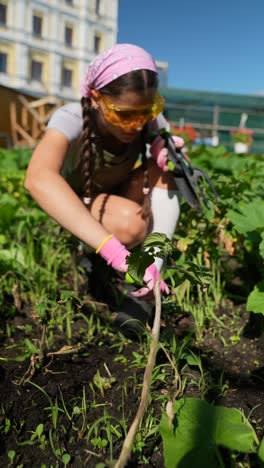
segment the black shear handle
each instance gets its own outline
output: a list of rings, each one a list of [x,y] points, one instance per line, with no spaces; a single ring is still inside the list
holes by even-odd
[[[183,153],[181,148],[177,148],[175,147],[175,143],[170,133],[166,132],[164,135],[165,140],[167,149],[168,149],[168,158],[175,166],[176,171],[180,170],[181,174],[178,175],[187,176],[193,176],[194,173],[193,168]]]
[[[190,206],[197,209],[201,209],[200,199],[202,199],[205,204],[209,209],[210,206],[209,201],[203,189],[198,182],[200,178],[206,181],[216,199],[219,203],[221,202],[220,198],[213,185],[207,173],[203,170],[197,167],[193,167],[186,158],[181,149],[175,147],[175,143],[170,133],[166,129],[162,129],[159,134],[165,141],[165,146],[168,150],[168,166],[176,178],[178,183],[181,187],[180,191],[186,199]],[[180,180],[182,178],[182,183]]]

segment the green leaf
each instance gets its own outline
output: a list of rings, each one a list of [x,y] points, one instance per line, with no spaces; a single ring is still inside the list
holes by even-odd
[[[70,454],[66,453],[65,454],[64,453],[62,457],[62,461],[64,465],[64,466],[68,465],[71,459],[71,458]]]
[[[206,267],[195,264],[197,263],[190,262],[186,262],[182,267],[177,265],[174,268],[178,274],[180,282],[187,280],[193,285],[198,284],[202,286],[206,284],[210,284],[210,283],[212,279],[212,274]]]
[[[177,299],[180,305],[182,302],[184,298],[190,287],[190,281],[187,279],[184,280],[184,281],[175,288],[175,292]]]
[[[9,172],[14,172],[18,170],[17,164],[15,160],[15,158],[7,157],[2,158],[0,154],[0,167],[2,171]]]
[[[69,300],[75,299],[79,300],[75,293],[74,292],[70,290],[62,290],[60,296],[61,301],[66,302]]]
[[[16,452],[13,450],[9,450],[8,453],[8,457],[10,460],[12,464],[13,462],[13,461],[16,455]]]
[[[39,438],[42,434],[44,429],[44,426],[41,422],[37,427],[35,433],[36,431],[36,433]]]
[[[263,438],[260,443],[258,450],[258,455],[261,461],[264,463],[264,438]]]
[[[246,204],[242,204],[238,208],[239,211],[229,210],[226,215],[231,221],[235,227],[238,232],[245,235],[247,233],[259,229],[264,229],[264,201],[260,199],[255,199],[255,200]]]
[[[0,249],[0,260],[3,262],[9,263],[11,264],[18,263],[17,267],[18,265],[21,269],[22,266],[25,267],[25,256],[23,250],[18,246],[14,247],[9,248],[11,249]]]
[[[189,352],[185,354],[184,352],[181,359],[185,359],[189,365],[190,366],[194,366],[201,367],[201,361],[200,357],[196,355],[190,349]]]
[[[148,235],[143,244],[144,249],[151,249],[153,253],[154,252],[158,252],[160,256],[164,257],[162,256],[170,255],[173,249],[173,245],[171,240],[164,234],[162,233],[155,232]]]
[[[16,212],[20,206],[15,198],[8,194],[3,194],[2,196],[1,194],[0,207],[0,225],[5,228],[9,226],[13,220]]]
[[[39,349],[27,338],[25,338],[24,341],[24,343],[27,348],[30,352],[34,354],[38,354],[39,353]]]
[[[230,450],[239,451],[245,453],[252,453],[256,452],[256,435],[252,427],[248,421],[244,421],[240,410],[212,405],[203,400],[191,398],[185,398],[177,401],[174,405],[174,412],[175,416],[172,424],[169,423],[168,416],[164,414],[160,424],[160,431],[163,441],[166,468],[189,467],[201,468],[218,466],[216,462],[216,451],[218,446],[222,446]]]
[[[0,235],[0,245],[3,245],[7,243],[7,237],[5,235],[1,234]]]
[[[32,149],[21,148],[11,149],[6,149],[0,148],[0,169],[6,173],[8,171],[16,171],[16,172],[20,169],[26,169],[28,165],[30,158],[32,154]]]
[[[41,302],[41,303],[36,305],[35,307],[35,311],[36,311],[41,321],[46,319],[47,318],[49,314],[47,312],[47,304],[45,302]]]
[[[154,260],[152,255],[151,255],[146,252],[141,251],[139,247],[138,249],[134,250],[129,257],[127,257],[128,268],[128,272],[129,274],[138,285],[143,285],[143,278],[146,268],[153,263]]]
[[[247,299],[247,306],[246,304],[247,311],[264,314],[264,280],[255,285],[255,286],[253,290],[249,295]]]

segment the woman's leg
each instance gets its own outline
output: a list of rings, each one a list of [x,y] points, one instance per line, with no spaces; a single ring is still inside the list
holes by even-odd
[[[174,178],[171,172],[163,172],[152,159],[148,161],[149,182],[152,218],[150,221],[149,232],[158,232],[165,233],[170,239],[174,233],[180,212],[177,188]],[[122,195],[142,205],[144,197],[142,189],[143,187],[143,178],[144,176],[142,168],[139,168],[134,174],[127,188],[123,190]]]
[[[139,244],[144,240],[147,234],[149,226],[149,217],[145,219],[142,218],[142,209],[140,205],[131,199],[116,195],[100,194],[93,200],[91,207],[91,213],[104,227],[108,232],[112,233],[124,244],[129,248]]]
[[[142,189],[144,174],[142,167],[138,168],[131,174],[131,178],[123,184],[120,190],[120,195],[104,194],[99,194],[93,201],[91,207],[91,214],[104,226],[107,231],[112,233],[123,243],[128,247],[132,247],[142,242],[145,238],[148,232],[153,232],[153,227],[156,232],[163,232],[171,238],[175,229],[178,217],[177,213],[178,199],[176,195],[176,187],[174,179],[170,172],[163,172],[151,158],[148,162],[148,170],[149,184],[151,191],[151,215],[143,220],[142,213],[142,205],[144,197]],[[163,220],[160,219],[160,214],[163,210]],[[164,213],[169,215],[164,217]]]
[[[162,172],[152,159],[149,163],[149,184],[151,191],[152,215],[144,220],[142,216],[142,204],[144,196],[142,191],[144,174],[142,168],[135,170],[131,175],[130,180],[125,183],[119,195],[114,195],[100,194],[94,200],[91,206],[91,213],[97,220],[103,224],[107,231],[112,233],[123,243],[129,248],[141,243],[145,238],[149,231],[151,226],[157,231],[164,232],[164,228],[163,221],[160,226],[158,223],[160,218],[158,211],[163,210],[166,214],[166,207],[162,206],[157,211],[156,202],[154,204],[155,191],[161,191],[167,194],[175,191],[175,185],[173,177],[169,174]],[[143,301],[137,301],[137,299],[127,297],[125,301],[122,298],[122,312],[117,313],[116,323],[118,324],[122,332],[126,334],[139,335],[143,332],[139,322],[145,323],[149,319],[151,312],[151,305]],[[109,303],[109,292],[107,287],[108,281],[103,281],[103,296],[101,289],[96,298]],[[91,275],[90,283],[91,287],[98,288],[102,279],[101,266],[98,274]],[[162,262],[162,259],[156,259],[155,262]],[[126,293],[129,287],[133,285],[126,285]],[[92,269],[94,270],[95,266],[93,264]],[[161,265],[157,263],[159,269]],[[114,296],[116,298],[116,292]]]
[[[148,160],[149,184],[151,189],[150,193],[151,209],[151,220],[150,220],[148,233],[155,232],[164,233],[170,240],[175,232],[180,212],[180,208],[178,194],[174,178],[171,172],[163,172],[152,159]],[[144,195],[142,191],[144,174],[142,168],[139,168],[135,173],[127,189],[123,194],[128,197],[135,200],[140,204],[142,204]],[[160,270],[163,264],[163,260],[157,257],[155,261],[156,266]]]

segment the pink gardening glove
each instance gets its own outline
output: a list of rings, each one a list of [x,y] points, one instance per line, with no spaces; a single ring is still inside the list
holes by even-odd
[[[128,269],[128,266],[126,262],[126,258],[131,254],[121,242],[115,237],[111,237],[103,246],[98,253],[105,261],[106,259],[107,264],[111,266],[116,270],[123,273],[126,273]]]
[[[128,266],[126,262],[126,258],[130,255],[130,253],[123,244],[114,237],[111,237],[103,246],[98,253],[106,262],[116,270],[123,273],[126,273],[128,269]],[[159,272],[154,263],[146,269],[143,279],[146,284],[146,287],[143,287],[138,290],[131,293],[131,295],[140,299],[144,299],[153,289],[155,284],[159,277]],[[168,285],[162,280],[160,284],[160,288],[161,292],[169,293]]]
[[[165,172],[166,172],[170,169],[169,168],[167,164],[168,154],[168,149],[164,148],[165,144],[165,140],[159,135],[158,135],[153,142],[150,148],[150,152],[152,156],[155,160],[158,166]],[[176,148],[182,148],[185,144],[183,139],[180,137],[176,136],[172,136]]]
[[[153,263],[145,270],[145,274],[143,278],[144,282],[146,283],[146,287],[143,287],[138,290],[131,293],[131,295],[140,299],[145,298],[154,288],[156,282],[158,281],[160,273],[157,268],[155,264]],[[160,285],[160,289],[161,293],[165,293],[167,294],[169,293],[169,289],[165,281],[161,280]]]

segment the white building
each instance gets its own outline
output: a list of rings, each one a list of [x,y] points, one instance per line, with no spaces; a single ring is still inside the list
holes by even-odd
[[[0,84],[39,96],[53,95],[63,100],[74,100],[79,98],[79,85],[88,63],[99,53],[115,44],[117,39],[118,0],[0,0]]]
[[[157,69],[158,69],[159,81],[159,87],[162,88],[167,88],[168,86],[168,62],[160,61],[156,61]]]

